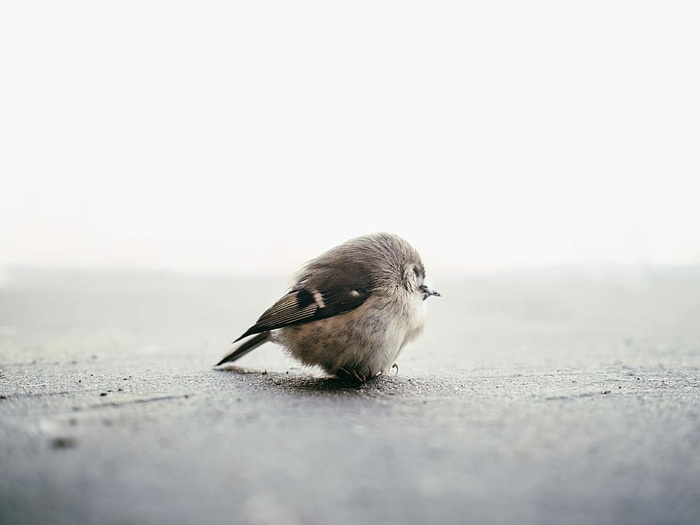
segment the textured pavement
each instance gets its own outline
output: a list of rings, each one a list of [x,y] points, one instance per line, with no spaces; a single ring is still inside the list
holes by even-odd
[[[268,344],[236,363],[244,368],[211,369],[231,341],[285,290],[285,279],[24,270],[12,270],[0,287],[0,523],[112,524],[189,523],[561,523],[698,523],[700,501],[700,275],[697,271],[633,270],[475,275],[431,280],[444,297],[429,301],[430,319],[424,336],[399,356],[399,372],[357,388],[298,365]]]

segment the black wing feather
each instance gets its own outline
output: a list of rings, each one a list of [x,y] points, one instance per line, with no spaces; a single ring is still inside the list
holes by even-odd
[[[351,311],[365,302],[370,295],[372,290],[370,279],[364,268],[355,268],[351,271],[340,272],[336,270],[316,268],[312,275],[303,276],[294,288],[260,316],[257,322],[234,342],[238,341],[253,334],[264,332],[287,326],[302,324],[330,317]],[[322,304],[317,303],[316,294],[320,294]]]

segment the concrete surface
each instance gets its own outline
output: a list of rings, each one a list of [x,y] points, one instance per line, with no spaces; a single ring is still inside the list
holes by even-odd
[[[430,323],[423,337],[399,357],[399,373],[358,388],[298,366],[269,344],[238,362],[243,368],[216,370],[210,368],[228,346],[285,289],[285,279],[50,271],[16,269],[6,272],[0,288],[0,524],[137,524],[242,523],[311,524],[341,523],[700,524],[700,272],[684,270],[634,270],[476,275],[458,278],[431,277],[442,298],[430,301]]]

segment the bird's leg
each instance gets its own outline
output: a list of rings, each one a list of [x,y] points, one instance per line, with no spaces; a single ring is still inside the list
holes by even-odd
[[[336,376],[346,379],[353,380],[359,384],[363,384],[367,382],[368,377],[361,372],[355,369],[347,370],[343,368],[339,368],[336,372]]]
[[[363,384],[367,381],[368,377],[358,370],[353,370],[352,369],[351,374],[353,377],[358,383],[359,384]]]

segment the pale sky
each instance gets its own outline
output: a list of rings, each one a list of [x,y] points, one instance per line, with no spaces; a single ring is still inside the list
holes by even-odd
[[[382,230],[398,232],[420,249],[428,267],[455,269],[598,263],[698,264],[700,256],[700,2],[572,2],[386,2],[344,1],[162,2],[1,2],[0,16],[0,265],[157,268],[187,271],[290,271],[321,251],[358,234]]]

